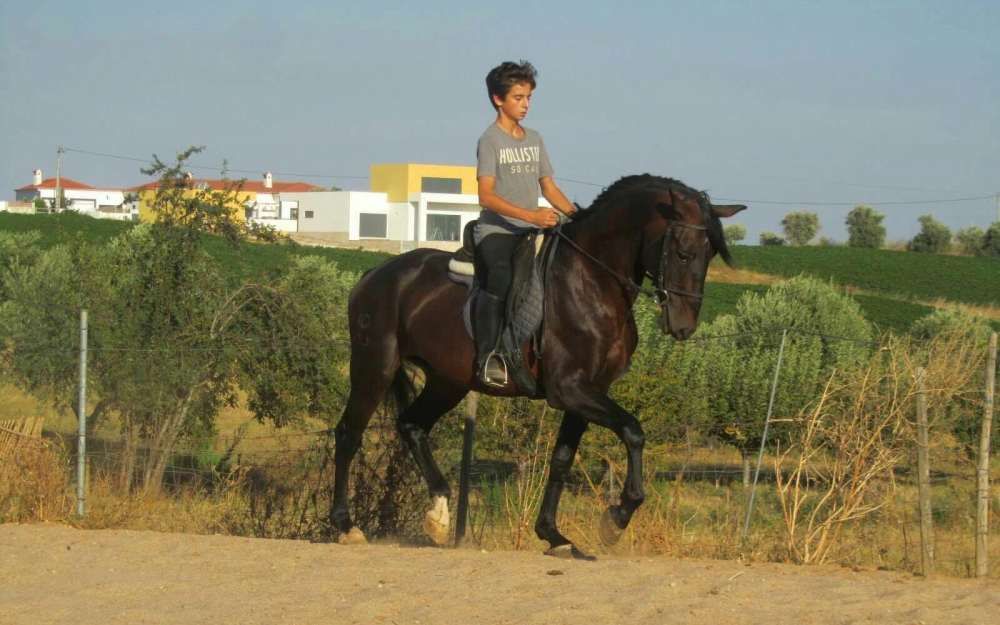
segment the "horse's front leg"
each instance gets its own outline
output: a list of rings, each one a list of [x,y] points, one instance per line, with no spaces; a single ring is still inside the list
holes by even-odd
[[[577,451],[580,440],[587,427],[587,422],[577,414],[567,412],[564,416],[551,458],[549,476],[535,529],[539,538],[548,542],[551,548],[545,554],[561,557],[571,557],[579,559],[593,559],[577,549],[568,539],[559,532],[557,525],[557,511],[560,498],[568,475]]]
[[[600,537],[604,543],[610,545],[616,543],[629,523],[636,509],[643,503],[645,496],[643,481],[643,462],[642,457],[645,441],[644,431],[636,418],[601,392],[586,393],[578,389],[567,389],[567,393],[561,393],[562,403],[570,410],[588,421],[611,429],[619,438],[627,449],[628,469],[619,504],[610,506],[603,514],[600,531]]]

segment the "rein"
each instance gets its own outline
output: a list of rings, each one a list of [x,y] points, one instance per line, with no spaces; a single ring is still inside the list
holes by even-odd
[[[562,223],[552,230],[555,234],[584,256],[596,264],[618,280],[627,288],[637,293],[645,294],[655,299],[660,307],[664,306],[668,301],[670,294],[675,294],[700,300],[703,299],[703,294],[683,290],[661,284],[658,288],[647,288],[638,284],[630,278],[619,273],[591,254],[562,232]],[[704,231],[708,229],[704,226],[691,225],[678,222],[668,224],[667,231],[676,226],[690,229]],[[665,269],[666,265],[666,257],[668,252],[666,248],[666,232],[663,238],[660,266]],[[647,271],[646,275],[656,281],[655,277]],[[661,276],[665,272],[661,270]]]

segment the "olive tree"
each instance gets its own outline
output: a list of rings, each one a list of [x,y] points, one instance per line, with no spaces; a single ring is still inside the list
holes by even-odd
[[[918,218],[921,228],[920,232],[909,242],[908,247],[910,251],[939,254],[948,251],[952,239],[951,231],[943,224],[928,214]]]
[[[868,206],[860,205],[849,212],[845,221],[849,235],[848,245],[852,247],[881,248],[885,242],[886,232],[883,222],[885,216]]]
[[[807,245],[815,236],[819,230],[819,219],[817,213],[807,212],[793,212],[786,215],[781,222],[785,237],[791,245],[800,246]]]

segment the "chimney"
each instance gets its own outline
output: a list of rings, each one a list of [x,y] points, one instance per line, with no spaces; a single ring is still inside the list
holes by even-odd
[[[43,180],[42,175],[42,169],[35,169],[33,172],[33,185],[37,186],[41,185]]]
[[[264,176],[264,187],[268,189],[272,189],[273,185],[272,172],[265,172],[263,178]]]

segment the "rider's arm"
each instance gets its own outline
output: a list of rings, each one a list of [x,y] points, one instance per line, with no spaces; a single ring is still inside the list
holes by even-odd
[[[539,181],[542,195],[550,204],[565,215],[569,216],[576,212],[575,206],[569,201],[555,182],[553,178],[549,176],[544,176]]]
[[[529,211],[510,202],[494,192],[496,179],[492,176],[478,176],[479,203],[482,207],[497,213],[503,216],[518,219],[543,227],[554,225],[548,217],[549,210]]]

